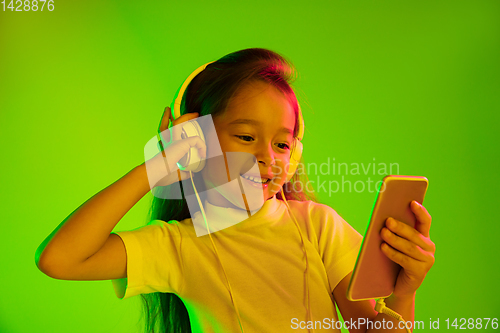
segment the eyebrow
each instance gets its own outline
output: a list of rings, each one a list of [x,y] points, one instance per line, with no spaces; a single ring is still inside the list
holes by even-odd
[[[256,126],[261,126],[262,124],[261,122],[253,119],[238,119],[233,121],[228,125],[246,124]],[[284,132],[293,135],[293,131],[288,128],[284,127],[279,128],[279,132]]]

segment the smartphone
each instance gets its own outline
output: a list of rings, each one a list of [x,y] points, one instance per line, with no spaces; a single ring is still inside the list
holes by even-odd
[[[414,200],[422,204],[428,185],[427,178],[420,176],[389,175],[384,178],[379,187],[377,197],[373,207],[371,216],[347,291],[347,298],[352,301],[389,297],[392,293],[401,267],[389,259],[381,250],[382,239],[380,233],[386,222],[386,219],[390,217],[414,227],[416,222],[415,216],[411,209],[410,204]]]

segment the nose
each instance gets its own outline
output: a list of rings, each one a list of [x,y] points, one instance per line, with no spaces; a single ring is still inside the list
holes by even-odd
[[[260,147],[259,147],[258,151],[257,149],[255,156],[260,165],[261,164],[266,167],[270,167],[272,165],[276,164],[275,156],[275,153],[272,147],[272,145],[265,145]]]

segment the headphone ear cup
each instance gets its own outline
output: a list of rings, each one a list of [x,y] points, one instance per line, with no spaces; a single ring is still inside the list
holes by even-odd
[[[204,167],[207,161],[203,158],[201,158],[197,148],[195,147],[191,147],[187,154],[176,163],[180,170],[185,171],[200,172]],[[197,136],[200,137],[202,141],[206,143],[205,137],[201,128],[199,124],[194,120],[185,123],[182,128],[181,139],[185,139],[189,137],[193,137]]]
[[[295,141],[290,158],[289,165],[286,182],[289,182],[295,173],[301,158],[303,147],[302,143],[299,140],[295,139]]]

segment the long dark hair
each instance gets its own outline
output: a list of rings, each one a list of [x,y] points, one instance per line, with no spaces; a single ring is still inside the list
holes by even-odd
[[[193,79],[186,90],[181,103],[181,114],[198,112],[200,117],[210,114],[214,118],[223,113],[229,101],[242,85],[252,80],[262,80],[276,87],[287,97],[294,109],[297,120],[298,104],[294,91],[289,84],[295,80],[296,74],[294,66],[282,56],[277,53],[267,49],[257,48],[250,48],[231,53],[209,65]],[[145,316],[146,332],[151,333],[159,332],[180,333],[187,333],[191,331],[188,313],[181,299],[175,294],[158,292],[149,294],[142,294]],[[177,200],[169,200],[158,197],[169,197],[163,194],[153,198],[149,215],[149,220],[180,221],[191,217],[185,199]],[[310,190],[307,174],[300,165],[304,165],[301,160],[298,170],[291,180],[282,187],[287,200],[312,201],[317,202],[314,192]],[[167,192],[171,190],[170,186],[155,188],[155,190]],[[283,200],[279,191],[276,195],[277,200]],[[296,136],[298,127],[296,122],[294,136]]]

